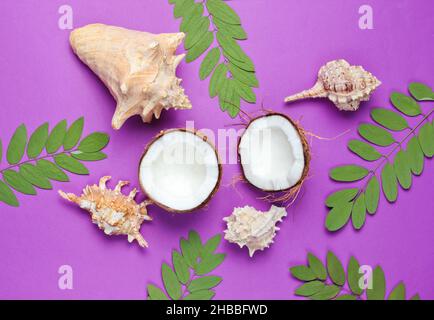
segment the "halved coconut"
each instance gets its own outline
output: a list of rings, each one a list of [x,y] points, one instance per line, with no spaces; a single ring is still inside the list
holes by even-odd
[[[243,174],[246,180],[257,188],[267,192],[277,192],[291,190],[301,185],[308,172],[310,157],[308,144],[303,132],[291,119],[284,115],[274,113],[259,117],[251,121],[246,130],[240,139],[238,149]]]
[[[190,212],[206,205],[217,190],[220,182],[222,169],[216,149],[207,139],[207,137],[196,132],[184,129],[172,129],[159,134],[146,148],[139,165],[139,179],[141,187],[151,201],[168,211],[179,213]]]

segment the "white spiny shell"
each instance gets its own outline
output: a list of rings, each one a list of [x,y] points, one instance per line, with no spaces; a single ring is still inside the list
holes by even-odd
[[[276,227],[277,222],[281,222],[283,217],[287,215],[286,209],[280,207],[272,206],[269,211],[265,212],[257,211],[254,207],[246,206],[242,208],[235,208],[231,216],[222,219],[227,222],[227,230],[225,230],[225,239],[232,243],[236,243],[242,248],[247,245],[250,257],[253,257],[256,250],[263,250],[271,245],[278,229],[280,228]]]
[[[117,27],[100,24],[92,24],[72,31],[70,38],[70,42],[74,51],[78,56],[102,81],[106,85],[117,102],[116,110],[112,120],[113,129],[120,129],[126,120],[135,115],[141,115],[144,122],[151,122],[153,117],[159,118],[162,110],[171,108],[180,109],[191,109],[191,104],[180,84],[182,80],[176,77],[176,68],[186,55],[175,55],[175,51],[185,37],[184,33],[163,34],[155,35],[150,33],[135,31]]]
[[[335,104],[339,110],[348,111],[357,111],[362,101],[368,101],[373,93],[382,83],[377,78],[360,66],[352,66],[346,61],[341,59],[329,62],[320,69],[317,82],[313,88],[286,98],[284,102],[290,102],[308,98],[327,98]]]
[[[114,190],[106,189],[106,183],[111,177],[106,176],[100,179],[99,185],[86,186],[83,193],[80,197],[70,193],[67,194],[61,191],[58,192],[63,198],[79,205],[82,209],[86,210],[91,214],[92,222],[95,224],[108,235],[127,235],[130,243],[136,239],[141,247],[148,247],[147,243],[140,233],[140,227],[144,220],[148,221],[152,220],[147,214],[146,206],[147,202],[137,204],[134,199],[138,191],[135,189],[127,196],[121,193],[121,188],[129,183],[126,181],[120,181]]]

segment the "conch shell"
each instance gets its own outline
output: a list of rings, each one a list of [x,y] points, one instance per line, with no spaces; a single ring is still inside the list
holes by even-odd
[[[143,122],[151,122],[154,115],[158,119],[163,109],[173,108],[178,109],[191,109],[192,105],[180,84],[182,80],[176,77],[176,69],[184,57],[184,54],[176,56],[175,51],[185,37],[185,33],[162,34],[156,35],[149,33],[130,30],[118,27],[99,24],[92,24],[72,31],[70,41],[73,50],[78,56],[102,81],[106,85],[117,102],[116,110],[112,120],[112,127],[119,130],[127,119],[135,115],[141,115]]]
[[[329,62],[320,69],[317,82],[313,88],[286,98],[284,102],[290,102],[308,98],[327,98],[333,102],[339,110],[348,111],[357,111],[362,101],[368,101],[373,93],[382,83],[377,78],[360,66],[352,66],[346,61],[342,59]]]
[[[82,209],[86,210],[91,214],[92,222],[95,224],[108,235],[127,235],[130,243],[136,239],[141,247],[148,247],[148,244],[139,232],[141,225],[144,220],[150,221],[152,220],[147,213],[146,206],[150,203],[144,202],[138,205],[134,200],[138,190],[135,189],[127,196],[121,193],[121,188],[130,183],[126,181],[120,181],[114,190],[106,189],[106,182],[112,178],[106,175],[100,179],[99,185],[86,186],[83,193],[80,197],[70,193],[67,194],[60,190],[59,193],[63,198],[79,205]]]
[[[241,208],[235,208],[231,216],[222,219],[227,222],[227,230],[225,230],[225,239],[232,243],[236,243],[242,248],[247,245],[250,257],[253,257],[256,250],[263,250],[271,245],[276,234],[276,231],[281,230],[276,226],[277,222],[281,222],[283,217],[287,215],[286,209],[279,207],[273,205],[268,212],[257,211],[255,208],[248,206]]]

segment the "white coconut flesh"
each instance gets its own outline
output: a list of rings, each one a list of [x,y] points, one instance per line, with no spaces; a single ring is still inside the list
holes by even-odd
[[[290,120],[283,116],[279,115],[269,115],[253,120],[249,125],[241,138],[239,145],[239,152],[241,163],[245,178],[252,184],[260,189],[268,191],[281,191],[289,189],[297,184],[302,177],[305,167],[305,158],[302,140],[297,129]]]
[[[219,183],[220,175],[220,170],[218,158],[214,147],[200,136],[188,131],[175,130],[167,132],[152,143],[145,153],[140,164],[139,171],[139,179],[143,190],[156,204],[174,211],[183,212],[191,211],[203,205],[209,200]]]

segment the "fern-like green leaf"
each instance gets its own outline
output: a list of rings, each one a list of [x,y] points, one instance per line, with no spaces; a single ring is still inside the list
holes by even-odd
[[[420,106],[415,100],[408,96],[401,93],[396,92],[391,94],[391,101],[394,106],[400,111],[408,116],[417,116],[422,114],[422,111]]]
[[[434,101],[434,93],[432,89],[428,86],[424,84],[415,82],[416,83],[411,83],[409,86],[409,90],[413,97],[418,100],[421,101]]]
[[[59,150],[59,149],[63,144],[66,134],[67,124],[66,120],[63,120],[56,125],[51,132],[48,138],[46,143],[46,147],[47,153],[52,154],[53,154]]]
[[[42,152],[44,148],[48,138],[48,130],[49,126],[48,123],[44,123],[44,124],[37,128],[30,138],[29,141],[27,148],[27,154],[28,158],[33,159],[39,156]]]
[[[364,178],[369,174],[369,170],[361,166],[355,165],[345,165],[347,166],[343,166],[337,167],[331,170],[330,175],[331,178],[336,181],[345,182],[352,182],[360,180]]]
[[[392,145],[395,141],[391,133],[384,129],[380,127],[370,124],[362,124],[361,126],[360,124],[358,131],[361,136],[368,141],[379,146],[386,147]]]
[[[374,121],[386,128],[393,131],[401,131],[410,127],[405,119],[405,118],[396,112],[383,108],[375,108],[371,110],[371,116]]]
[[[380,196],[380,185],[378,180],[376,176],[372,176],[367,185],[365,193],[365,198],[366,208],[369,214],[375,214],[377,210],[379,202]]]
[[[27,142],[27,130],[24,124],[21,124],[16,130],[12,137],[7,150],[7,160],[9,164],[14,165],[20,162],[25,153],[25,149]]]
[[[366,211],[365,194],[361,193],[355,202],[352,211],[352,222],[353,226],[356,230],[360,230],[363,226],[365,224],[366,216]]]
[[[359,140],[354,139],[354,140],[349,141],[348,146],[350,150],[361,158],[367,161],[375,161],[381,158],[382,156],[374,147],[369,144]]]
[[[330,208],[332,208],[344,203],[348,203],[353,200],[357,195],[360,189],[356,188],[351,188],[349,189],[344,189],[336,192],[327,197],[326,201],[326,205]]]

